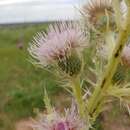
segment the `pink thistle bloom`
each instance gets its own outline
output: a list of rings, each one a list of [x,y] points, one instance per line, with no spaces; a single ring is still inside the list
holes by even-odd
[[[42,119],[39,121],[35,121],[33,125],[32,126],[33,129],[36,130],[84,130],[85,126],[83,122],[79,117],[79,116],[76,111],[75,108],[76,107],[72,107],[69,111],[69,109],[65,111],[65,116],[64,116],[59,113],[55,111],[52,113],[48,115],[44,115]]]
[[[73,50],[74,50],[78,53],[83,50],[86,45],[86,38],[85,34],[80,28],[78,24],[68,23],[59,23],[61,24],[50,25],[48,30],[47,33],[43,32],[38,33],[34,38],[31,44],[29,49],[28,49],[31,55],[37,62],[37,64],[44,66],[46,66],[50,64],[55,63],[60,60],[64,60],[65,58],[70,56],[72,51]]]

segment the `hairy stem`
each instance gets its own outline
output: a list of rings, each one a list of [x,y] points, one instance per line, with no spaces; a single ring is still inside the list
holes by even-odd
[[[120,29],[117,42],[112,54],[112,55],[108,62],[108,67],[107,65],[106,70],[103,75],[102,79],[95,88],[95,89],[87,104],[90,117],[93,119],[92,122],[92,124],[94,120],[95,122],[96,117],[94,115],[98,116],[101,113],[96,113],[97,110],[99,106],[101,107],[102,102],[104,98],[104,92],[106,92],[109,87],[111,83],[112,78],[116,71],[118,65],[120,61],[121,53],[128,39],[129,33],[130,32],[128,28],[129,28],[129,23],[130,23],[129,19],[130,15],[130,8],[128,12],[128,19],[126,21],[124,28]]]
[[[122,29],[121,28],[121,15],[120,2],[119,0],[114,0],[112,1],[115,14],[115,17],[117,18],[115,18],[118,30]]]
[[[50,113],[52,112],[52,108],[48,94],[46,90],[46,88],[44,88],[44,101],[47,112]]]

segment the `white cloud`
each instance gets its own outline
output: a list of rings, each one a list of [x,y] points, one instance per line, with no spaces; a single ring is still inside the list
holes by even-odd
[[[83,0],[0,0],[0,5],[16,4],[28,4],[26,3],[33,4],[39,3],[46,4],[53,4],[57,3],[62,4],[72,4],[81,2]]]
[[[80,1],[78,0],[0,0],[0,22],[1,24],[6,23],[13,23],[34,22],[47,21],[64,20],[68,20],[78,18],[78,10],[75,9],[75,6],[78,5],[78,4],[73,1]]]
[[[1,7],[0,10],[0,23],[12,23],[34,22],[47,21],[64,20],[68,20],[77,18],[77,14],[76,10],[73,5],[59,5],[55,6],[51,5],[41,6],[43,5],[38,5],[36,6],[11,6]]]

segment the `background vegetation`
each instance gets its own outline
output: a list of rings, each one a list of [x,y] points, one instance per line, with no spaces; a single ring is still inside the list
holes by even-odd
[[[48,93],[53,97],[53,101],[56,101],[57,105],[61,106],[61,103],[59,101],[59,97],[60,95],[60,100],[64,99],[63,100],[64,105],[66,105],[64,101],[66,99],[67,101],[68,96],[58,94],[58,92],[62,90],[54,80],[53,81],[54,77],[47,72],[34,66],[28,61],[29,57],[27,50],[28,45],[34,35],[38,32],[42,30],[45,30],[48,25],[49,24],[27,24],[29,25],[24,25],[6,26],[0,27],[0,130],[14,130],[13,126],[14,126],[15,122],[22,119],[25,119],[31,116],[34,116],[37,109],[43,110],[44,108],[43,95],[44,97],[43,87],[46,86]],[[120,128],[124,128],[128,127],[129,130],[129,128],[130,123],[129,122],[129,118],[128,114],[125,109],[121,114],[120,105],[115,103],[116,104],[112,109],[111,106],[107,109],[108,111],[103,114],[99,119],[103,121],[103,125],[102,125],[104,129],[107,128],[112,130],[116,128],[120,130]],[[97,130],[101,130],[101,124],[100,126],[98,119],[96,125]],[[87,63],[91,62],[89,61],[91,60],[86,57],[86,59]],[[87,56],[90,52],[86,52]],[[20,49],[21,47],[22,45],[22,49]],[[124,119],[124,115],[126,115],[125,117]],[[112,122],[117,122],[115,123]]]
[[[32,25],[28,24],[30,25],[24,25],[8,26],[0,27],[0,130],[4,130],[8,129],[8,130],[13,126],[12,123],[14,121],[31,116],[34,114],[34,109],[37,108],[43,109],[44,108],[43,97],[43,87],[45,82],[47,89],[50,95],[54,95],[56,93],[60,90],[58,86],[55,81],[53,81],[49,74],[49,76],[48,77],[48,73],[44,71],[33,66],[28,60],[29,58],[27,50],[28,44],[29,43],[36,32],[43,30],[47,27],[47,24],[41,25],[42,24]]]

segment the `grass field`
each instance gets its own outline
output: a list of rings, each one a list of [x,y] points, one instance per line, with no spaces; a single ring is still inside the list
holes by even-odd
[[[35,108],[39,108],[43,109],[44,105],[43,100],[43,84],[45,83],[47,87],[49,94],[55,94],[59,89],[58,85],[52,79],[48,73],[41,69],[39,69],[35,67],[28,61],[29,57],[29,55],[27,51],[28,44],[29,42],[35,34],[37,32],[45,29],[47,25],[45,24],[43,25],[24,25],[10,26],[0,27],[0,130],[4,130],[8,129],[8,130],[13,126],[11,122],[34,115],[33,114],[34,107]],[[22,50],[17,47],[20,41],[23,45],[23,49]]]

